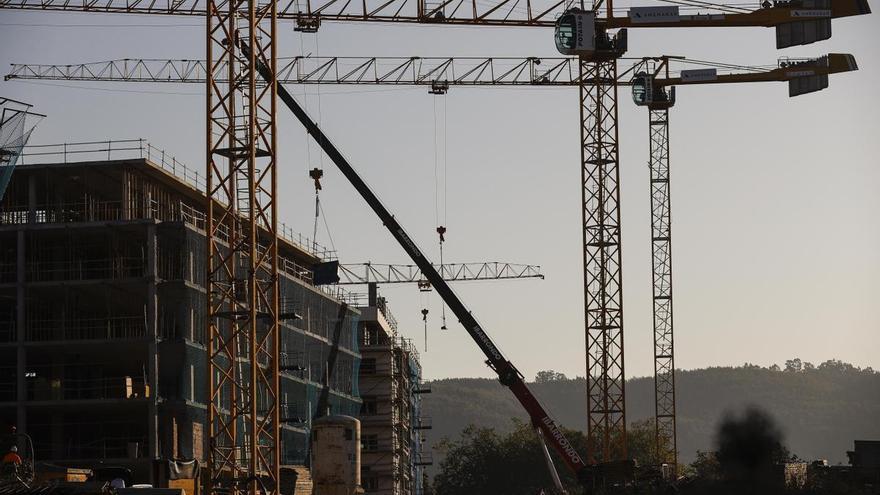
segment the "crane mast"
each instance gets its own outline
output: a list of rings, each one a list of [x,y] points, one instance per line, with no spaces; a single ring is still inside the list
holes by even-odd
[[[209,459],[207,463],[208,495],[238,493],[273,495],[279,493],[280,443],[279,416],[279,298],[276,190],[276,84],[273,77],[261,82],[255,71],[257,62],[275,66],[276,3],[257,6],[256,2],[244,0],[207,0],[206,31],[206,89],[207,265],[208,405],[207,416]],[[239,39],[255,48],[246,54],[241,51]]]
[[[677,465],[676,402],[673,326],[672,251],[671,204],[669,157],[669,129],[668,108],[649,110],[649,144],[652,281],[654,376],[655,413],[655,455],[658,462],[672,467],[673,474]]]
[[[653,332],[655,417],[655,435],[654,448],[657,462],[669,466],[671,472],[663,474],[670,476],[676,474],[677,458],[677,435],[674,351],[672,247],[671,195],[670,184],[669,110],[675,101],[674,87],[668,93],[651,88],[652,93],[661,95],[657,102],[649,105],[649,155],[650,189]],[[668,58],[662,66],[668,78],[669,72]],[[660,72],[660,67],[654,73]]]

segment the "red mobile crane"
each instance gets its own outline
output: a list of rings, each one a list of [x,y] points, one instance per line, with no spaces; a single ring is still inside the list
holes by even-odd
[[[501,384],[509,388],[526,411],[544,447],[544,452],[555,484],[558,490],[565,492],[546,447],[548,441],[585,487],[589,488],[593,482],[593,470],[581,457],[556,423],[528,388],[521,373],[501,352],[481,326],[475,317],[454,292],[447,282],[409,236],[401,225],[357,173],[348,161],[286,89],[281,85],[277,85],[278,95],[284,104],[289,108],[311,136],[358,192],[437,292],[487,358],[486,364],[495,371]],[[267,81],[275,80],[269,67],[257,60],[257,71]],[[249,56],[250,49],[242,43],[242,52]]]

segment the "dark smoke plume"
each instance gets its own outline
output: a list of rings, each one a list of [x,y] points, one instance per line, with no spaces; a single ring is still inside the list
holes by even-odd
[[[788,460],[788,451],[783,445],[783,435],[773,419],[766,413],[752,406],[739,416],[728,414],[721,423],[716,436],[717,457],[723,478],[730,484],[738,488],[739,493],[767,493],[775,486],[774,465]]]

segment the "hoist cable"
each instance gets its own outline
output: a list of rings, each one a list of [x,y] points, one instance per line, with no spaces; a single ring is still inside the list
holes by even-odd
[[[446,321],[446,317],[445,310],[446,306],[445,303],[441,302],[441,330],[447,330]],[[443,250],[443,246],[444,242],[442,238],[442,233],[441,238],[439,245],[440,253],[440,261],[441,275],[444,271]]]
[[[437,225],[440,230],[440,255],[441,273],[444,268],[443,254],[443,250],[445,227],[448,223],[448,107],[446,97],[443,101],[443,190],[443,223]],[[447,330],[446,322],[445,304],[441,302],[441,330]]]
[[[316,187],[315,194],[315,214],[313,230],[313,238],[312,236],[313,243],[317,243],[317,232],[320,213],[320,205],[319,192]]]
[[[327,231],[328,238],[332,252],[336,253],[335,243],[334,243],[327,219],[326,214],[324,211],[322,206],[320,206],[320,211],[326,231]]]
[[[309,139],[309,135],[307,130],[304,130],[305,135],[306,139],[306,166],[307,170],[311,163],[310,151],[311,145],[311,139]],[[303,105],[307,112],[308,110],[308,85],[303,85]],[[300,47],[301,57],[305,58],[304,41],[304,36],[301,30],[299,34],[300,40]],[[313,238],[313,242],[315,242],[314,237]]]
[[[320,83],[316,87],[317,104],[318,118],[318,126],[322,125],[322,107]],[[315,49],[316,57],[320,59],[319,35],[316,31],[315,36]],[[324,155],[323,151],[319,151],[319,162],[323,170],[323,159]]]
[[[443,225],[448,224],[448,144],[448,109],[447,100],[444,98],[444,119],[443,123],[444,127],[443,138],[443,145],[444,149],[443,154],[443,207],[444,211],[443,218]]]
[[[439,217],[439,189],[438,182],[439,184],[438,167],[438,139],[437,137],[438,133],[436,95],[435,95],[432,101],[433,109],[433,123],[434,127],[433,138],[433,144],[434,160],[433,164],[434,170],[434,202],[435,224],[439,225],[440,220]]]

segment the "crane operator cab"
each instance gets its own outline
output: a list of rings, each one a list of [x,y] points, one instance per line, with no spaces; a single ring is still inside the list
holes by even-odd
[[[646,106],[653,110],[667,109],[675,105],[675,87],[670,87],[668,91],[662,86],[655,86],[653,76],[645,72],[639,72],[632,78],[632,95],[634,103],[639,106]]]
[[[597,21],[595,12],[575,8],[568,10],[560,16],[555,25],[555,40],[558,51],[564,55],[576,55],[584,59],[592,61],[601,61],[619,58],[627,51],[627,40],[626,29],[621,29],[613,36],[608,34],[602,21]]]

